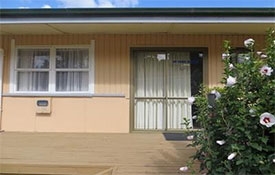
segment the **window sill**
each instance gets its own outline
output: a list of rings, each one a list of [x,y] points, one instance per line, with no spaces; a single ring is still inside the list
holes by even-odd
[[[84,93],[75,93],[70,92],[66,93],[6,93],[1,96],[6,97],[90,97],[88,98],[97,97],[123,97],[124,99],[125,95],[123,94],[102,94]]]

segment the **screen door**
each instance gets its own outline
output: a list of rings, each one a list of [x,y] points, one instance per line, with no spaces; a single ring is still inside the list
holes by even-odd
[[[184,118],[190,119],[190,126],[192,126],[191,105],[187,103],[187,98],[191,96],[191,69],[190,52],[180,51],[172,51],[168,52],[156,51],[135,51],[134,54],[134,130],[174,130],[183,129],[186,127],[182,124]]]

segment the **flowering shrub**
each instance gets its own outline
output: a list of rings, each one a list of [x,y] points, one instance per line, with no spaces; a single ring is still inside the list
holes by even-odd
[[[205,171],[210,175],[275,175],[275,146],[274,142],[275,124],[275,70],[275,39],[275,30],[270,30],[267,35],[267,45],[266,49],[259,51],[254,51],[255,41],[251,38],[244,41],[244,47],[248,48],[248,53],[243,55],[242,61],[238,62],[232,60],[231,48],[229,40],[224,42],[224,52],[222,59],[225,65],[224,72],[224,77],[222,82],[225,86],[222,88],[216,88],[212,89],[202,88],[199,95],[195,97],[194,104],[198,110],[196,115],[198,121],[203,129],[197,133],[191,146],[196,147],[197,151],[193,158],[200,161],[200,168]],[[217,92],[219,97],[214,99],[214,105],[209,103],[207,96],[212,93],[216,96]]]

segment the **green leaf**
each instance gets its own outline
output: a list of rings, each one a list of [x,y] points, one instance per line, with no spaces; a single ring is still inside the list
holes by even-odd
[[[265,144],[267,144],[268,140],[268,138],[266,137],[261,137],[261,141]]]
[[[241,158],[240,160],[236,161],[236,165],[239,165],[243,163],[244,162]]]
[[[250,146],[255,149],[259,151],[262,151],[262,146],[257,143],[250,143]]]

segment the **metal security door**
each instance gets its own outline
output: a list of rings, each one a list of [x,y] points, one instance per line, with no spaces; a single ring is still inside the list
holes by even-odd
[[[190,63],[190,59],[189,52],[175,51],[166,52],[156,51],[136,51],[134,54],[134,88],[135,86],[134,95],[134,130],[175,130],[185,128],[182,124],[184,118],[191,118],[191,106],[186,103],[186,99],[191,96]]]

